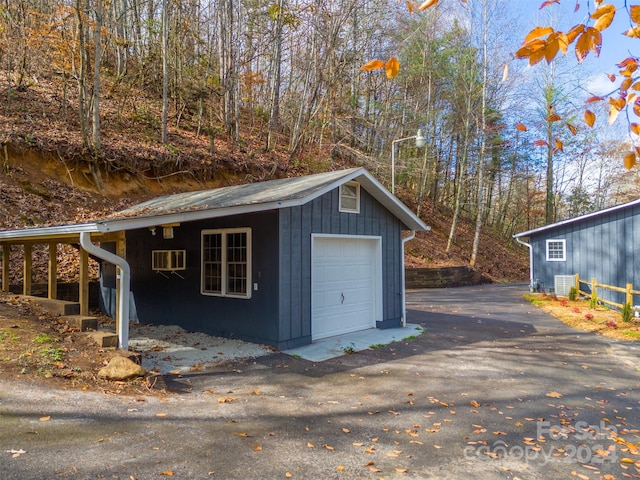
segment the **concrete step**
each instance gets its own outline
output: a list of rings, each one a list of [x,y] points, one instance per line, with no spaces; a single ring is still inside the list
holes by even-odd
[[[98,322],[97,318],[91,316],[77,315],[65,315],[67,316],[60,317],[70,326],[76,328],[83,332],[86,331],[91,330],[98,331]]]
[[[114,348],[118,346],[118,337],[115,333],[103,331],[92,332],[91,335],[94,340],[100,348],[114,347]]]
[[[45,310],[51,313],[63,316],[70,315],[78,315],[80,312],[80,305],[78,302],[74,302],[47,298],[21,295],[20,298],[27,300],[39,306]]]

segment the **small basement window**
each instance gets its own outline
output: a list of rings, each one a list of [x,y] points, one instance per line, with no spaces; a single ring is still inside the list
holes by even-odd
[[[186,270],[186,250],[152,250],[152,269],[155,271],[165,271]]]
[[[566,261],[566,239],[551,239],[546,241],[546,261]]]
[[[356,182],[349,182],[340,186],[340,193],[339,210],[340,212],[355,213],[360,213],[360,184]]]

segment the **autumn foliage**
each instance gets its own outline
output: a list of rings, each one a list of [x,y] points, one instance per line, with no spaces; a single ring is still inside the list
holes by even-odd
[[[514,54],[514,58],[526,60],[532,66],[544,60],[550,64],[559,54],[566,55],[572,47],[578,62],[585,60],[590,53],[599,57],[603,41],[602,32],[610,27],[618,10],[616,6],[603,0],[594,0],[593,4],[596,9],[588,11],[584,21],[575,25],[566,32],[557,30],[550,26],[537,26],[526,35],[521,46]],[[619,86],[606,98],[594,96],[588,99],[587,103],[608,101],[608,123],[612,124],[617,120],[620,113],[624,111],[630,116],[640,118],[640,99],[637,94],[640,90],[640,82],[633,77],[638,67],[639,58],[631,56],[622,60],[617,64],[618,74],[621,78]],[[630,38],[640,38],[640,5],[628,5],[625,0],[624,7],[629,17],[631,27],[623,33]],[[394,57],[385,62],[374,60],[361,67],[368,71],[385,68],[388,80],[397,76],[399,66]],[[439,0],[427,0],[417,5],[408,0],[407,5],[409,14],[437,6]],[[627,169],[633,168],[640,153],[640,146],[624,156],[624,164]],[[584,113],[584,123],[591,128],[596,124],[596,114],[587,108]],[[629,132],[640,136],[640,122],[629,120]],[[546,0],[540,4],[540,10],[555,4],[560,4],[560,0]],[[576,0],[574,13],[579,12],[584,2]],[[535,144],[539,146],[549,146],[549,142],[540,139]],[[608,74],[611,83],[618,81],[618,75]],[[576,130],[575,126],[566,124],[570,131],[575,135]],[[546,119],[550,122],[563,120],[559,117]],[[555,150],[562,150],[562,146],[556,141]],[[505,64],[504,77],[508,75],[508,68]],[[591,9],[591,2],[586,2],[587,8]]]

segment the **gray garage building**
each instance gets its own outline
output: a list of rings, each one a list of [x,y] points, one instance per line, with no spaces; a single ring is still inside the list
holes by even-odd
[[[0,232],[0,244],[35,243],[40,236],[48,242],[81,243],[83,249],[93,249],[87,238],[100,243],[101,275],[103,307],[111,316],[127,318],[132,310],[142,323],[177,324],[189,330],[269,344],[281,349],[293,348],[323,338],[366,329],[398,327],[405,322],[404,282],[404,243],[413,237],[402,233],[429,229],[424,223],[364,169],[357,168],[312,175],[159,197],[123,211],[112,217],[86,224]],[[116,301],[119,291],[121,297],[128,296],[116,282],[116,271],[130,270],[130,291],[133,301]],[[127,334],[119,336],[126,347]],[[119,257],[127,261],[116,267]]]

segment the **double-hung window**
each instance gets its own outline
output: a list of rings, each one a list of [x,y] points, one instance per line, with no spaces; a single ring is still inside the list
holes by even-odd
[[[210,295],[241,298],[251,298],[251,228],[235,228],[232,229],[202,230],[202,267],[201,294]]]
[[[566,261],[566,239],[550,239],[546,241],[546,261]]]

